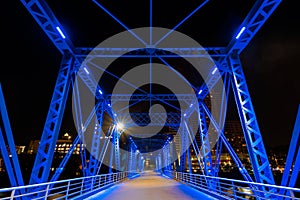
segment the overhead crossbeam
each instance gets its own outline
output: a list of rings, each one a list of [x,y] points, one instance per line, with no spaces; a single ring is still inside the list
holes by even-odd
[[[211,57],[225,57],[228,55],[223,52],[227,52],[225,47],[197,47],[199,48],[193,47],[189,47],[159,48],[154,48],[153,51],[149,51],[148,48],[133,48],[135,47],[130,48],[126,47],[114,48],[103,48],[97,47],[93,48],[85,47],[76,48],[76,57],[89,58],[87,59],[100,58],[120,58],[118,57],[127,58],[148,58],[152,57],[173,58],[179,58],[177,57],[186,58],[198,58],[210,56]]]

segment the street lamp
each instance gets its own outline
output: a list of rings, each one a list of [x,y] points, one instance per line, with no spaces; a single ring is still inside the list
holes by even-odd
[[[124,131],[125,129],[125,127],[123,123],[122,122],[118,122],[117,125],[117,129],[120,133]]]

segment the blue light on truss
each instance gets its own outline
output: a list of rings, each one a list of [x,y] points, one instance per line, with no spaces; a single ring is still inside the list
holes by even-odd
[[[84,68],[85,71],[88,75],[89,73],[89,72],[85,66]]]
[[[212,72],[212,75],[214,75],[217,70],[217,68],[216,66]]]
[[[101,95],[104,93],[99,89],[100,90],[98,90]]]
[[[201,90],[197,93],[200,95],[201,94],[203,90]]]
[[[245,31],[246,27],[242,27],[237,36],[236,35],[236,39],[239,39],[243,32]]]
[[[60,27],[57,26],[56,28],[59,33],[64,40],[66,38],[64,34],[60,28]]]

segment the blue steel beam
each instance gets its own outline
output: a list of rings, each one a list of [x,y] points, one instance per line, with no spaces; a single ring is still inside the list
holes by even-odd
[[[211,123],[217,131],[220,137],[218,141],[221,141],[225,146],[228,152],[232,158],[242,175],[246,181],[253,182],[252,178],[251,177],[244,166],[232,147],[226,138],[226,137],[224,134],[223,130],[221,130],[219,125],[215,119],[214,118],[209,109],[206,105],[202,103],[201,106],[207,115],[210,120]]]
[[[148,48],[133,48],[135,47],[127,48],[129,47],[111,48],[97,47],[93,48],[89,47],[78,47],[75,51],[76,57],[81,58],[87,58],[91,59],[96,58],[116,58],[120,57],[127,58],[147,58],[152,57],[173,58],[179,58],[177,57],[186,58],[194,58],[205,57],[209,56],[215,58],[225,57],[227,56],[225,47],[184,47],[162,48],[156,48],[151,51],[148,50]],[[91,50],[94,53],[90,54]]]
[[[242,52],[253,38],[258,31],[266,21],[271,15],[277,7],[280,4],[281,0],[257,0],[255,4],[238,29],[236,34],[231,41],[227,47],[226,54],[229,55],[233,52],[237,52],[239,54]]]
[[[149,125],[156,126],[168,126],[174,128],[179,127],[180,125],[181,113],[170,112],[168,113],[151,113],[152,120],[150,123],[149,113],[143,112],[139,112],[141,113],[118,113],[118,118],[125,122],[126,122],[126,127],[128,128],[132,127],[137,126],[137,124],[140,126],[145,126]],[[165,115],[169,121],[165,119]]]
[[[234,51],[240,54],[247,46],[262,26],[271,15],[277,7],[280,4],[281,0],[258,0],[253,7],[242,23],[237,33],[229,43],[225,50],[222,54],[229,56]],[[209,75],[205,82],[199,89],[198,93],[200,98],[204,99],[214,86],[221,78],[223,76],[224,70],[229,69],[225,66],[227,65],[226,61],[223,56],[217,59],[219,60],[215,60],[220,72],[218,73]],[[240,32],[244,26],[245,27],[244,31]],[[237,39],[237,36],[239,33],[241,34]]]
[[[17,155],[12,132],[5,103],[4,96],[2,90],[1,83],[0,85],[0,115],[3,122],[6,138],[3,135],[2,131],[2,127],[0,125],[0,148],[1,152],[6,168],[6,170],[8,173],[10,181],[12,187],[17,186],[23,186],[24,184],[23,178],[20,167],[18,159],[18,155]],[[7,142],[9,144],[6,144],[6,140]]]
[[[282,187],[283,186],[294,187],[297,179],[298,177],[300,161],[300,106],[299,106],[297,115],[295,123],[291,140],[288,153],[287,155],[285,168],[283,174],[281,182]],[[284,194],[284,190],[280,190],[280,194]],[[296,153],[297,151],[297,147],[298,149],[298,153]],[[290,194],[285,194],[288,195]]]
[[[38,183],[47,181],[49,175],[49,171],[52,161],[53,154],[48,150],[48,146],[52,147],[56,142],[57,138],[56,134],[56,130],[59,130],[62,116],[63,109],[60,110],[60,108],[64,107],[65,102],[61,101],[58,96],[67,96],[68,92],[63,89],[64,87],[58,84],[63,84],[64,80],[62,83],[57,82],[55,91],[53,95],[52,103],[57,105],[53,108],[50,104],[50,109],[47,118],[42,137],[41,142],[32,173],[30,179],[30,183]],[[73,45],[70,40],[65,33],[62,27],[47,4],[44,0],[34,0],[30,1],[20,0],[43,30],[57,48],[62,55],[69,54],[74,55],[74,49]],[[102,95],[97,92],[101,90],[96,81],[92,77],[85,73],[81,67],[77,73],[84,82],[90,91],[94,93],[97,91],[95,95],[97,99],[101,99]],[[77,58],[74,61],[78,67],[82,60]],[[63,79],[62,77],[66,75],[61,74],[58,79]],[[63,92],[59,95],[59,88]],[[72,70],[76,71],[74,65]],[[57,98],[58,102],[54,99]],[[58,114],[58,117],[55,116]],[[50,143],[50,139],[52,139]]]
[[[79,142],[80,139],[78,135],[73,142],[71,148],[70,148],[60,164],[57,168],[55,172],[51,178],[50,181],[51,182],[57,181],[59,177],[63,171],[64,167],[65,169],[66,164],[79,143]]]
[[[263,142],[262,136],[259,127],[258,123],[249,92],[238,54],[232,54],[229,58],[228,63],[231,68],[232,72],[232,86],[241,122],[247,147],[255,178],[256,181],[260,183],[275,184],[273,176]],[[263,189],[267,191],[267,186]]]
[[[68,53],[73,53],[74,48],[72,43],[64,31],[63,28],[51,10],[47,4],[44,0],[20,0],[38,24],[50,39],[52,42],[60,52],[62,55],[66,51],[70,52]]]
[[[214,172],[214,170],[212,164],[212,160],[211,147],[209,137],[209,133],[207,127],[206,115],[203,108],[200,105],[199,110],[198,118],[199,124],[199,131],[201,144],[201,148],[203,159],[202,157],[203,161],[205,175],[209,176],[213,176]]]
[[[63,58],[54,90],[44,128],[36,156],[35,162],[32,171],[29,183],[32,184],[44,182],[48,180],[48,178],[52,162],[55,146],[59,133],[59,131],[62,120],[67,98],[70,85],[72,77],[72,68],[74,63],[74,59],[70,54],[66,54]]]
[[[100,136],[102,132],[102,126],[104,111],[104,103],[103,101],[98,103],[99,105],[99,106],[96,111],[96,118],[95,129],[93,135],[92,143],[91,147],[90,156],[88,167],[88,172],[87,176],[89,176],[96,175],[98,164],[100,152],[99,153],[100,147]]]

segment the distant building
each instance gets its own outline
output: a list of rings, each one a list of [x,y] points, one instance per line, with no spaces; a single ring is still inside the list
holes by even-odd
[[[28,147],[27,154],[36,154],[37,153],[40,142],[39,140],[31,140]]]
[[[62,139],[58,139],[55,146],[55,153],[66,154],[72,146],[73,144],[72,137],[67,133],[66,133],[60,138]],[[27,152],[27,154],[35,154],[37,153],[40,142],[39,140],[34,140],[30,141]],[[74,149],[73,154],[80,154],[80,144],[77,144],[77,147]]]
[[[3,159],[0,157],[0,173],[5,171],[5,168]]]
[[[250,161],[244,136],[242,128],[240,124],[240,121],[236,120],[228,120],[225,122],[224,129],[224,133],[226,137],[227,140],[246,168],[250,171],[251,167]],[[223,144],[223,146],[222,153],[220,159],[220,170],[227,171],[229,167],[230,168],[234,167],[236,165],[235,164],[230,155],[226,149]],[[190,148],[191,152],[191,156],[192,170],[195,173],[199,173],[201,169],[199,165],[199,162],[194,152],[193,147]],[[215,147],[214,149],[213,146],[211,152],[212,156],[213,164],[217,164],[213,162],[217,159],[215,158],[216,152]],[[200,136],[196,138],[200,149],[201,147]],[[217,130],[212,130],[215,131]]]
[[[26,150],[26,146],[18,146],[17,144],[16,149],[17,154],[22,154],[26,153],[25,148]]]
[[[68,153],[69,149],[72,147],[73,143],[71,136],[67,133],[65,133],[62,137],[62,139],[57,140],[57,142],[55,148],[55,153],[65,154]],[[72,154],[80,154],[80,144],[77,144],[77,145],[74,150]]]

